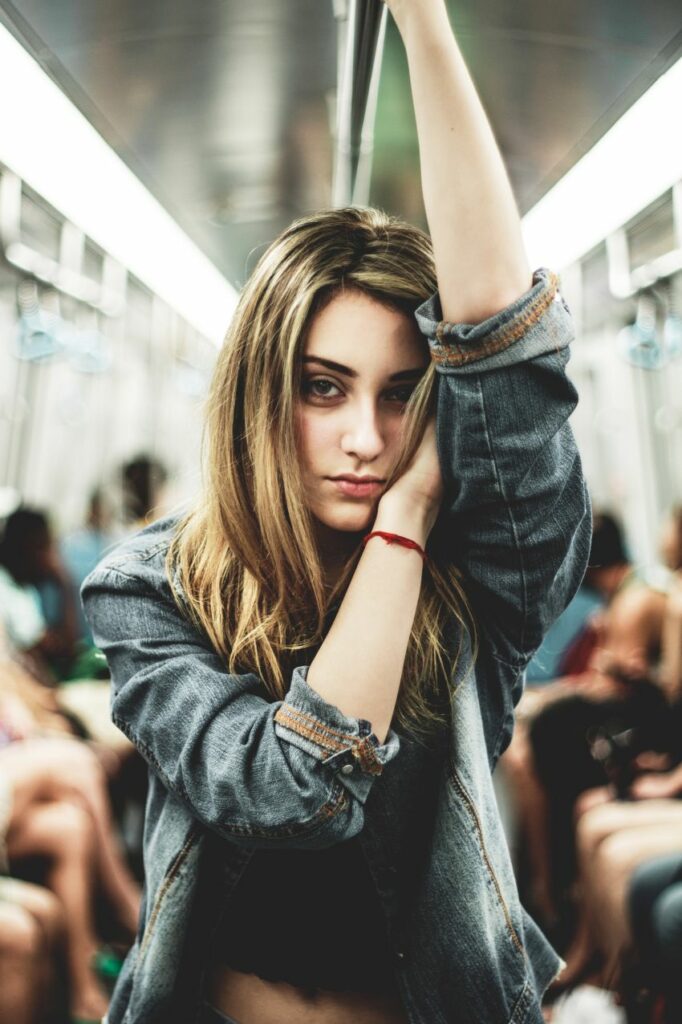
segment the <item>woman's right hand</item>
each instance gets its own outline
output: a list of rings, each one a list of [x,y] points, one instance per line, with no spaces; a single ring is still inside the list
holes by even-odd
[[[377,511],[377,522],[386,516],[400,515],[408,518],[412,515],[422,523],[426,539],[435,522],[443,499],[443,482],[436,444],[435,418],[432,418],[427,425],[422,439],[411,461],[404,472],[381,497]]]

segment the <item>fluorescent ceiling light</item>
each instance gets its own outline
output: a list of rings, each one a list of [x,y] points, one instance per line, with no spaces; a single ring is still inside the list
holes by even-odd
[[[0,160],[58,211],[129,270],[206,337],[217,344],[221,343],[236,303],[236,291],[108,145],[85,118],[6,29],[0,25]]]
[[[594,146],[523,218],[524,237],[532,266],[546,265],[559,270],[571,264],[628,221],[682,178],[682,133],[680,126],[682,103],[682,58],[650,87],[647,91]]]

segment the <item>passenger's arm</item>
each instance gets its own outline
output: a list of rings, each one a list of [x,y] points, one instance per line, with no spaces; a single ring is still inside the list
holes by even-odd
[[[516,204],[498,148],[450,27],[445,0],[387,0],[406,47],[418,131],[424,200],[434,248],[439,294],[419,309],[417,317],[439,371],[437,419],[438,446],[445,480],[447,519],[439,533],[447,553],[463,571],[478,627],[486,640],[480,655],[493,660],[481,676],[497,682],[485,705],[493,760],[508,741],[513,723],[513,707],[522,690],[522,671],[547,629],[572,597],[584,573],[591,533],[589,506],[577,451],[567,420],[577,401],[576,391],[565,375],[566,348],[573,337],[571,320],[554,275],[538,271],[531,281]]]
[[[602,639],[591,660],[591,666],[600,672],[618,678],[624,677],[634,679],[648,678],[652,671],[652,659],[657,655],[664,623],[666,607],[666,595],[647,586],[636,586],[615,597],[604,617],[605,625]]]
[[[329,846],[358,834],[364,824],[364,804],[374,781],[399,751],[399,738],[391,731],[384,744],[379,744],[368,721],[344,715],[306,683],[307,667],[295,669],[285,701],[269,701],[263,682],[255,674],[231,675],[210,645],[178,609],[165,578],[143,562],[126,562],[121,566],[100,567],[84,582],[83,603],[96,641],[106,654],[112,677],[112,718],[116,725],[129,737],[167,788],[190,808],[194,816],[224,837],[247,846],[314,848]]]
[[[445,319],[452,322],[478,323],[504,308],[530,288],[531,276],[524,248],[516,204],[498,147],[449,23],[445,0],[387,0],[403,39],[407,56],[419,141],[422,187],[428,224],[433,243],[440,296]]]
[[[382,741],[388,732],[397,698],[408,643],[419,596],[423,564],[419,553],[404,547],[388,545],[380,538],[375,538],[365,547],[333,624],[310,667],[308,683],[346,714],[370,719],[374,732]],[[405,536],[424,547],[437,516],[442,496],[442,479],[437,455],[434,424],[430,423],[409,467],[381,497],[372,529]]]
[[[678,570],[673,579],[667,601],[662,636],[661,667],[661,680],[663,688],[671,701],[682,697],[682,575]]]
[[[557,278],[545,270],[536,272],[532,289],[506,309],[477,326],[444,322],[437,295],[417,310],[417,321],[429,341],[438,372],[437,437],[445,484],[444,512],[434,532],[433,545],[439,544],[465,575],[464,584],[483,643],[480,656],[492,659],[486,677],[500,681],[498,692],[488,694],[489,736],[497,735],[492,755],[497,756],[507,743],[513,724],[513,708],[522,693],[522,672],[549,627],[570,600],[582,580],[590,547],[591,523],[589,503],[575,441],[567,421],[577,402],[576,390],[565,374],[567,347],[573,336],[570,314],[558,290]]]

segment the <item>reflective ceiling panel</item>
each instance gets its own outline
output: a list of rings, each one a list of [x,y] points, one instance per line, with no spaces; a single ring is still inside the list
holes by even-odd
[[[330,202],[332,157],[331,121],[336,80],[336,30],[331,0],[14,0],[0,0],[0,16],[121,156],[234,284],[241,285],[265,243],[294,217]],[[534,203],[682,53],[682,14],[678,0],[576,0],[568,6],[537,0],[462,0],[449,6],[460,41],[500,142],[523,211]],[[396,30],[388,27],[377,122],[372,202],[422,223],[415,134],[404,55]]]

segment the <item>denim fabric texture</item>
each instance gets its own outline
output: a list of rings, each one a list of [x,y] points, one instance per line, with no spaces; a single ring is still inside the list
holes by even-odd
[[[458,662],[451,726],[430,748],[393,728],[381,744],[365,720],[348,717],[306,684],[307,664],[294,670],[285,700],[271,702],[255,674],[231,675],[206,640],[178,610],[163,566],[175,519],[162,520],[120,545],[85,581],[82,600],[96,640],[106,654],[112,672],[112,718],[147,759],[151,775],[145,825],[146,881],[139,935],[120,976],[109,1011],[108,1024],[187,1024],[200,1018],[212,937],[252,852],[260,848],[320,849],[358,835],[383,908],[395,961],[396,979],[410,1024],[542,1024],[541,995],[562,965],[557,955],[520,903],[490,774],[512,735],[515,705],[522,693],[525,667],[549,627],[571,599],[583,577],[590,546],[591,517],[581,466],[568,420],[578,398],[565,372],[573,324],[553,274],[539,269],[530,290],[502,312],[476,326],[442,322],[438,295],[422,305],[415,316],[438,365],[437,440],[447,493],[436,529],[441,552],[461,569],[477,625],[478,653],[473,668],[469,636],[453,629],[452,648],[464,647]]]

